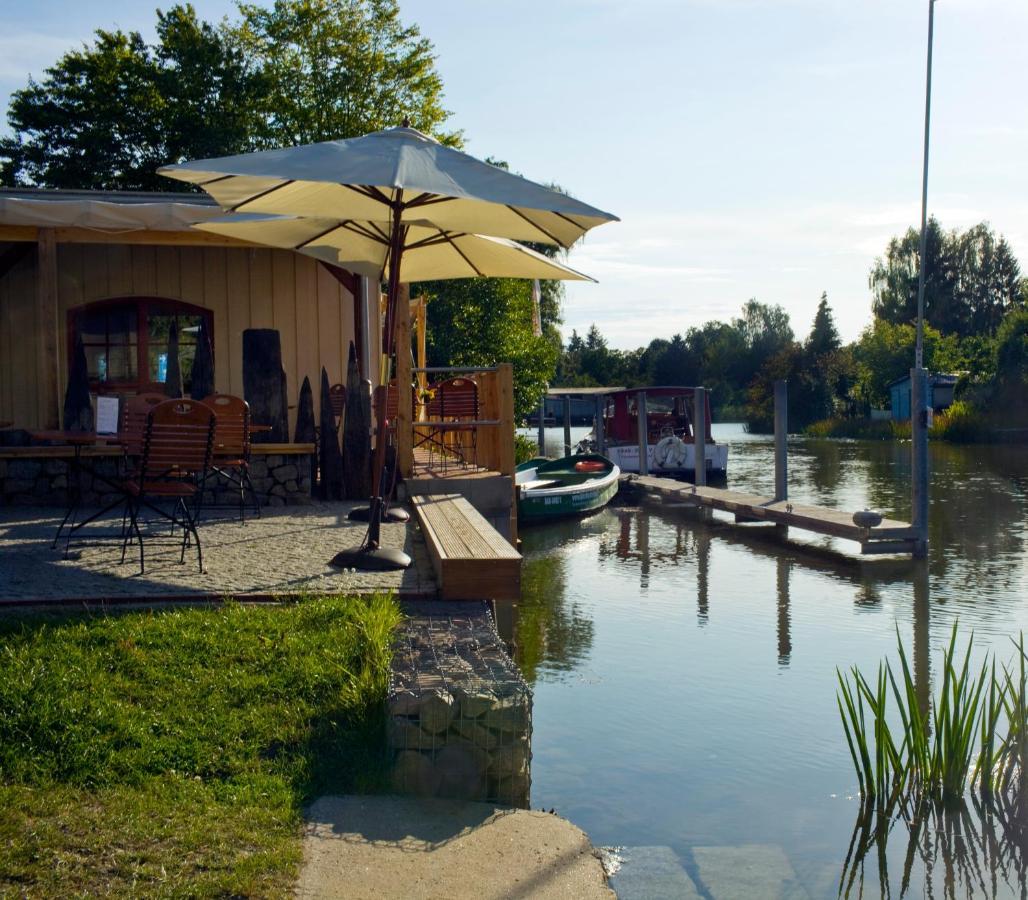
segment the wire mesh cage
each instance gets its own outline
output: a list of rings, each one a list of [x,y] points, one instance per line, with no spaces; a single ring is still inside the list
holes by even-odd
[[[431,603],[420,607],[402,628],[393,664],[392,684],[388,702],[387,743],[392,759],[392,785],[397,793],[483,801],[528,808],[530,796],[532,694],[500,639],[487,603]]]

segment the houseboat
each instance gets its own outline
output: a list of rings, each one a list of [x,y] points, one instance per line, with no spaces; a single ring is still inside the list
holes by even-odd
[[[638,473],[640,448],[637,404],[640,391],[646,394],[647,426],[647,467],[650,474],[694,479],[696,463],[692,414],[695,400],[695,389],[691,387],[663,386],[643,389],[618,390],[607,394],[602,404],[603,416],[602,430],[598,436],[595,430],[587,436],[580,447],[602,453],[611,459],[623,472]],[[708,481],[726,478],[728,447],[715,442],[712,436],[709,397],[707,394],[705,420],[705,463]]]

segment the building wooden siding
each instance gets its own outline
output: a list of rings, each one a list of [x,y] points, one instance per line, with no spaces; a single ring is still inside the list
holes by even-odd
[[[318,410],[321,367],[326,368],[330,383],[345,381],[348,346],[354,335],[354,302],[350,292],[315,260],[289,251],[256,248],[99,243],[59,243],[57,249],[58,293],[58,379],[61,405],[67,380],[67,311],[94,301],[122,297],[155,297],[183,301],[212,310],[217,390],[242,396],[242,331],[247,328],[275,328],[280,332],[290,408],[290,434],[295,425],[295,406],[304,376],[310,377]],[[36,267],[31,256],[0,278],[0,418],[24,427],[38,427],[45,404],[37,378],[42,324],[37,296]]]

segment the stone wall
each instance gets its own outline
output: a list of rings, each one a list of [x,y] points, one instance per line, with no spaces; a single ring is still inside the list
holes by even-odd
[[[0,505],[67,506],[72,464],[71,458],[38,458],[19,456],[0,459]],[[311,503],[311,459],[309,455],[254,453],[250,463],[251,480],[262,504],[271,507]],[[88,506],[100,506],[116,501],[120,495],[103,480],[116,482],[123,477],[124,461],[122,457],[89,456],[82,461],[100,477],[82,471],[83,502]],[[238,488],[216,476],[213,489],[207,491],[204,500],[206,504],[238,504]]]
[[[392,761],[392,787],[397,793],[493,802],[527,808],[530,797],[531,729],[532,695],[497,634],[488,604],[480,602],[454,603],[434,601],[427,603],[405,603],[406,619],[402,627],[393,662],[392,687],[388,700],[387,745]]]

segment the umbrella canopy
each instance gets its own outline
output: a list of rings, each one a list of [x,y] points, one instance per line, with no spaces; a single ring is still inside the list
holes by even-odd
[[[451,232],[427,225],[410,225],[407,230],[398,280],[403,283],[455,278],[502,277],[593,281],[590,277],[513,241],[483,235]],[[294,250],[372,278],[389,278],[389,235],[380,224],[369,222],[340,221],[336,219],[245,214],[235,214],[195,225],[198,229],[246,241]]]
[[[486,234],[569,247],[590,228],[618,219],[612,215],[444,145],[414,129],[401,126],[356,138],[178,164],[159,168],[160,174],[199,185],[228,211],[257,212],[393,224],[397,212],[400,225],[430,223],[445,231]]]
[[[173,321],[170,328],[168,340],[166,377],[164,387],[164,394],[170,398],[183,398],[183,385],[179,357],[179,334],[177,322]]]

